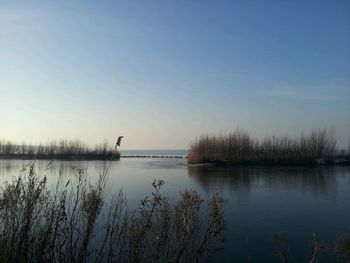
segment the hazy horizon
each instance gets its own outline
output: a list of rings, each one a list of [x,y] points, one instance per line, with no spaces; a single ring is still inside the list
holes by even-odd
[[[55,139],[79,139],[91,145],[107,140],[112,144],[119,135],[124,135],[122,150],[161,149],[188,149],[190,142],[203,134],[225,134],[239,127],[258,138],[274,135],[298,135],[316,128],[334,128],[340,147],[347,147],[350,142],[350,1],[255,1],[251,2],[243,1],[188,1],[178,2],[150,1],[137,2],[101,1],[61,1],[57,2],[37,1],[0,1],[0,138],[17,142],[42,143]]]

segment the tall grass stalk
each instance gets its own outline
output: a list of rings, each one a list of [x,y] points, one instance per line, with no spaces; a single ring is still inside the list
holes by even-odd
[[[73,178],[65,179],[61,174],[54,187],[49,189],[46,176],[36,173],[33,165],[28,165],[23,170],[20,175],[4,185],[1,189],[0,196],[0,262],[198,262],[205,261],[220,244],[222,240],[222,235],[225,225],[222,210],[223,198],[216,193],[208,202],[205,209],[204,202],[196,191],[188,189],[181,192],[179,200],[172,203],[161,190],[164,181],[154,181],[152,194],[142,199],[137,210],[128,209],[126,198],[121,191],[111,195],[107,194],[108,171],[102,173],[96,183],[91,184],[83,170],[74,170],[75,174]]]

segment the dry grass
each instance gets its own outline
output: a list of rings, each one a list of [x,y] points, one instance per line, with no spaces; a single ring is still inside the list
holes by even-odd
[[[112,156],[115,160],[120,158],[120,154],[115,152],[115,149],[106,142],[101,143],[92,148],[88,146],[84,143],[78,140],[68,140],[52,141],[44,145],[41,144],[37,145],[27,144],[25,143],[17,144],[10,141],[0,140],[0,159],[68,159],[91,160],[109,160]]]
[[[227,135],[221,136],[201,136],[198,140],[191,144],[188,159],[188,163],[192,164],[205,163],[216,163],[248,165],[297,165],[314,164],[316,159],[322,158],[327,162],[333,161],[332,160],[336,144],[334,133],[325,129],[321,130],[315,130],[308,134],[302,134],[296,138],[286,136],[282,137],[276,137],[274,136],[260,140],[254,138],[245,131],[239,129]]]
[[[98,181],[94,184],[90,184],[86,175],[83,170],[75,170],[75,176],[66,181],[61,175],[52,191],[48,189],[46,176],[36,174],[33,164],[25,167],[20,176],[5,184],[1,190],[0,203],[0,262],[183,262],[198,262],[205,261],[216,249],[222,240],[222,233],[225,226],[222,210],[223,198],[216,194],[209,200],[205,211],[204,203],[197,192],[189,189],[182,191],[178,201],[172,202],[160,191],[164,181],[153,181],[154,191],[148,196],[141,200],[139,208],[131,211],[127,206],[127,201],[121,191],[112,196],[106,194],[107,175],[108,171],[101,174]]]

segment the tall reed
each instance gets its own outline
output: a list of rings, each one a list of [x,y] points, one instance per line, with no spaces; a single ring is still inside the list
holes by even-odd
[[[280,164],[287,165],[310,164],[315,163],[317,159],[323,158],[326,162],[332,160],[336,145],[336,141],[334,132],[325,129],[321,130],[314,130],[308,134],[302,133],[299,137],[293,138],[288,136],[278,137],[274,136],[259,140],[253,137],[243,130],[239,129],[227,135],[211,136],[206,135],[201,137],[191,144],[188,159],[188,163],[193,164],[213,162],[215,163],[238,164],[270,164],[275,165]]]
[[[105,141],[102,143],[98,144],[94,147],[90,147],[84,143],[79,140],[66,140],[52,141],[44,145],[41,144],[37,145],[29,144],[25,143],[17,144],[10,141],[0,140],[0,159],[74,159],[85,160],[83,159],[92,160],[109,160],[112,156],[116,159],[121,158],[119,153],[115,153],[113,148]]]

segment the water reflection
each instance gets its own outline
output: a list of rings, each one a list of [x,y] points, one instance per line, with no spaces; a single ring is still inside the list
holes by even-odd
[[[97,180],[99,174],[105,170],[109,162],[101,161],[88,162],[84,161],[58,161],[50,162],[46,160],[35,161],[29,160],[0,160],[0,185],[7,181],[12,181],[12,178],[19,176],[21,171],[25,166],[30,164],[34,164],[36,172],[40,175],[46,175],[48,180],[48,185],[54,185],[57,181],[58,176],[60,175],[67,178],[72,176],[79,169],[83,169],[88,176],[91,183]]]
[[[72,169],[84,169],[88,170],[90,167],[94,171],[98,170],[103,171],[108,166],[109,162],[107,161],[95,161],[91,162],[87,161],[56,161],[50,162],[46,160],[35,161],[31,160],[0,160],[0,176],[6,176],[10,174],[13,175],[17,175],[23,167],[29,164],[34,164],[37,171],[41,171],[46,170],[44,171],[48,174],[56,175],[60,172],[64,174],[71,173]]]
[[[271,190],[276,189],[286,191],[299,191],[311,193],[317,197],[331,199],[335,198],[337,191],[337,179],[344,176],[349,173],[349,169],[342,167],[301,168],[240,168],[196,167],[188,167],[188,176],[195,179],[205,191],[215,190],[228,191],[232,193],[239,198],[248,198],[252,189],[259,187]]]
[[[183,160],[123,158],[111,165],[109,186],[115,192],[122,187],[127,196],[129,207],[137,207],[141,198],[150,194],[152,179],[163,179],[166,183],[164,190],[173,201],[179,197],[179,191],[186,188],[192,188],[198,191],[204,199],[216,192],[221,192],[227,201],[224,206],[228,227],[227,240],[222,257],[216,262],[222,262],[229,258],[236,258],[238,262],[245,261],[245,241],[248,237],[255,255],[270,257],[270,242],[272,233],[283,233],[294,245],[294,252],[299,250],[302,259],[305,254],[305,243],[299,242],[307,240],[309,233],[318,232],[323,239],[332,243],[339,234],[348,233],[350,218],[349,208],[350,192],[350,167],[290,168],[226,168],[204,167],[188,167],[183,164]],[[45,170],[49,161],[37,161],[35,164],[38,171],[47,174],[49,183],[55,183],[59,172],[65,176],[72,176],[73,168],[86,169],[89,180],[94,181],[107,166],[109,162],[97,161],[54,161],[49,169]],[[34,161],[0,160],[0,187],[2,182],[18,175],[23,166]],[[261,240],[268,240],[268,248],[265,252],[265,247]]]

